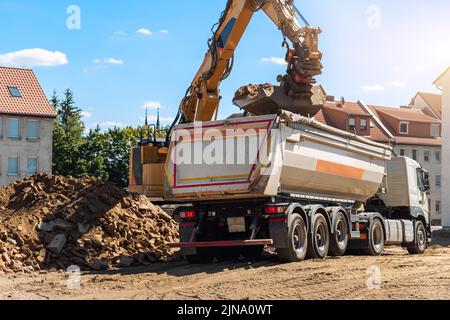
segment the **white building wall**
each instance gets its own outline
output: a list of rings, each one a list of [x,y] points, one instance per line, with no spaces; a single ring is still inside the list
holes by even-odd
[[[433,146],[421,146],[401,145],[397,145],[394,149],[397,154],[400,155],[403,148],[406,157],[413,158],[413,150],[416,150],[417,157],[416,161],[420,163],[424,169],[428,171],[430,175],[431,188],[432,190],[430,195],[431,217],[433,224],[437,224],[440,225],[442,220],[442,203],[441,192],[443,187],[442,184],[442,151],[441,147]],[[425,155],[427,150],[429,153],[429,158],[426,162]],[[437,184],[439,175],[441,178],[441,187]],[[439,211],[437,207],[441,207]]]
[[[53,127],[54,121],[51,119],[43,119],[28,117],[21,117],[5,115],[0,115],[1,126],[0,141],[0,186],[5,185],[27,176],[27,164],[29,158],[38,158],[38,172],[51,172],[52,168],[52,153]],[[12,139],[8,137],[8,118],[20,118],[20,139]],[[32,140],[27,138],[27,120],[38,120],[39,139]],[[8,175],[8,157],[19,157],[19,170],[20,172],[18,176],[12,176]]]
[[[443,192],[442,196],[443,204],[443,226],[450,229],[450,71],[444,76],[441,82],[443,106],[442,104],[443,114],[443,166],[442,170],[443,178]]]

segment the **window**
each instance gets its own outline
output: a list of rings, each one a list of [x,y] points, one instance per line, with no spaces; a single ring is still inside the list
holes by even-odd
[[[19,138],[20,136],[20,123],[19,119],[13,118],[9,118],[8,121],[8,137],[11,138]]]
[[[400,134],[409,134],[409,122],[400,122],[400,126],[399,130]]]
[[[10,94],[14,97],[21,97],[21,94],[18,88],[16,87],[8,87]]]
[[[435,211],[438,213],[442,212],[441,211],[441,201],[436,201]]]
[[[440,125],[438,124],[432,124],[431,127],[431,137],[439,137],[440,135]]]
[[[27,174],[28,176],[32,176],[38,172],[38,162],[37,158],[29,158],[27,162]]]
[[[38,139],[39,137],[39,130],[38,126],[39,122],[36,120],[27,120],[27,138],[32,139]]]
[[[435,154],[435,158],[437,162],[441,162],[441,151],[436,151]]]
[[[424,153],[424,162],[429,162],[430,160],[430,152],[429,150],[425,150]]]
[[[18,176],[19,174],[19,158],[17,157],[9,157],[8,160],[8,176]]]
[[[361,119],[360,122],[360,130],[364,130],[363,131],[367,130],[368,126],[367,125],[367,120],[365,119]]]
[[[406,149],[402,149],[404,148],[400,149],[400,156],[404,157],[405,155],[406,157]]]
[[[413,160],[417,161],[418,157],[418,155],[417,157],[418,153],[417,149],[413,149],[412,152],[412,156]]]
[[[356,119],[354,118],[349,118],[349,129],[351,130],[355,130],[356,128]]]
[[[437,188],[440,188],[442,184],[441,177],[441,175],[437,175],[436,178],[436,182],[435,184]]]

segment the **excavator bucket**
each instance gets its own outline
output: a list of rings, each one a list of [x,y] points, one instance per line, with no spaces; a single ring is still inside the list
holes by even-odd
[[[237,91],[233,100],[233,103],[241,109],[253,115],[279,114],[283,110],[289,111],[307,117],[314,117],[321,109],[323,102],[323,100],[311,93],[303,96],[289,96],[283,87],[270,84],[264,84],[262,85],[250,85],[242,87]]]

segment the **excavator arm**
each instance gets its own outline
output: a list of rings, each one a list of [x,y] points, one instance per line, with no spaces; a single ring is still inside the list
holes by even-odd
[[[197,121],[210,121],[216,118],[220,99],[220,83],[227,78],[232,70],[234,53],[255,12],[260,10],[264,11],[282,33],[285,38],[284,43],[288,50],[286,58],[288,65],[287,76],[293,80],[289,82],[301,86],[306,85],[309,90],[314,81],[313,77],[321,74],[322,66],[321,62],[322,56],[318,48],[318,36],[321,30],[307,26],[302,27],[297,17],[297,12],[292,0],[228,0],[227,5],[215,29],[212,37],[208,42],[208,51],[200,68],[187,91],[185,96],[181,103],[179,113],[174,123],[189,123]],[[286,40],[290,40],[292,44],[292,49]]]

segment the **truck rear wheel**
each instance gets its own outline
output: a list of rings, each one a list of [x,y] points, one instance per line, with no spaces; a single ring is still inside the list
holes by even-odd
[[[308,252],[307,257],[314,259],[325,259],[328,255],[330,243],[330,237],[329,230],[327,222],[325,218],[322,214],[317,214],[312,230],[312,232],[309,236],[308,247]]]
[[[406,248],[410,254],[421,254],[425,253],[427,246],[427,232],[425,226],[422,221],[417,221],[416,224],[414,245],[410,247]]]
[[[298,262],[303,261],[306,257],[308,245],[308,241],[307,230],[306,224],[303,218],[299,214],[294,214],[291,218],[288,230],[288,247],[286,248],[277,249],[277,255],[279,260],[285,262]]]
[[[374,256],[379,256],[383,253],[385,242],[385,236],[383,227],[382,222],[378,219],[374,219],[370,225],[368,235],[368,247],[362,251],[367,255]]]
[[[335,219],[335,224],[333,232],[331,236],[330,247],[330,255],[336,257],[344,255],[347,249],[349,237],[347,220],[342,212],[338,212]]]

